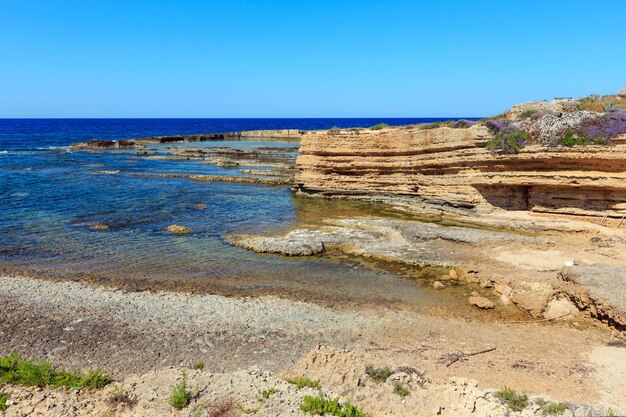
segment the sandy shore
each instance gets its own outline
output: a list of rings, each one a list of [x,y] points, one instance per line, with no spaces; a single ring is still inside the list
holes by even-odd
[[[279,408],[264,405],[256,415],[282,415],[297,411],[303,392],[297,392],[283,382],[284,375],[301,375],[320,380],[325,391],[342,396],[373,416],[386,415],[406,416],[429,415],[446,400],[449,407],[440,415],[499,415],[498,400],[484,393],[506,386],[533,395],[618,410],[626,393],[621,383],[626,375],[626,352],[604,327],[565,324],[501,322],[453,317],[441,311],[419,311],[406,307],[337,309],[274,297],[243,298],[163,292],[129,292],[71,282],[43,281],[25,277],[5,276],[0,278],[1,325],[0,354],[16,349],[28,357],[51,359],[56,364],[73,370],[101,368],[115,375],[138,399],[139,405],[115,415],[188,415],[173,413],[167,402],[168,392],[192,362],[203,362],[204,371],[189,371],[191,384],[208,387],[193,405],[228,397],[252,406],[259,400],[248,387],[278,386],[285,397]],[[357,380],[366,378],[364,369],[368,365],[416,368],[429,382],[425,389],[409,376],[398,375],[393,378],[409,378],[410,396],[403,400],[393,393],[393,380],[380,385],[369,383],[362,389]],[[92,415],[78,412],[109,407],[106,390],[102,392],[72,394],[81,405],[72,415]],[[13,387],[15,394],[11,414],[32,406],[32,391]],[[477,352],[490,348],[496,349],[446,366],[453,354]],[[57,394],[60,402],[71,400],[71,394]],[[489,399],[483,406],[475,407],[477,397]],[[222,385],[215,381],[232,381],[239,377],[241,382]],[[415,415],[415,410],[427,407],[427,412]],[[460,376],[477,382],[453,379]],[[460,389],[469,394],[457,395]],[[94,408],[86,407],[91,400]]]

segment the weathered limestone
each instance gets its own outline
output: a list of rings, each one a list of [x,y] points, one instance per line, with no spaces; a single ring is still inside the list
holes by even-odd
[[[298,192],[331,196],[354,196],[371,199],[408,199],[414,207],[468,214],[472,212],[487,213],[495,209],[521,210],[582,216],[601,216],[606,212],[612,217],[621,218],[626,212],[626,145],[616,140],[614,146],[552,147],[530,144],[514,155],[494,154],[485,148],[485,142],[493,137],[487,127],[479,125],[464,129],[445,127],[424,129],[419,126],[409,126],[372,131],[365,129],[306,133],[302,138],[294,189]]]

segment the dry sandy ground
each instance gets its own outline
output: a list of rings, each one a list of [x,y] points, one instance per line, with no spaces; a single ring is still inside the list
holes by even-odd
[[[583,317],[564,323],[535,322],[527,323],[490,320],[491,311],[477,311],[475,318],[456,317],[439,309],[431,311],[404,306],[336,309],[273,297],[243,298],[175,293],[128,292],[71,282],[55,282],[8,276],[0,278],[0,354],[16,348],[27,357],[46,358],[63,367],[75,369],[101,368],[116,375],[137,401],[136,407],[117,407],[116,415],[190,415],[195,408],[231,398],[246,409],[261,406],[255,415],[299,415],[298,405],[305,392],[297,392],[281,380],[284,375],[301,375],[320,380],[325,392],[340,394],[373,416],[470,415],[504,415],[505,411],[487,390],[507,386],[522,392],[580,404],[593,404],[599,410],[609,407],[623,412],[626,395],[626,351],[607,329]],[[15,393],[7,415],[90,415],[115,408],[107,402],[107,392],[88,393],[38,392],[10,387],[2,388]],[[167,403],[168,394],[183,370],[196,360],[205,363],[204,371],[188,371],[191,384],[202,391],[191,408],[178,414]],[[406,382],[412,393],[403,399],[394,394],[392,380],[379,385],[367,380],[365,365],[406,366],[422,372],[428,383],[411,374],[391,377]],[[281,393],[266,402],[259,402],[259,391],[274,385]],[[474,353],[491,348],[496,350],[466,358],[446,366],[455,352]],[[55,414],[47,408],[49,403],[62,404]],[[35,406],[32,394],[37,395],[41,406]],[[469,382],[451,378],[465,377],[478,382]],[[365,387],[359,387],[358,379],[365,381]]]

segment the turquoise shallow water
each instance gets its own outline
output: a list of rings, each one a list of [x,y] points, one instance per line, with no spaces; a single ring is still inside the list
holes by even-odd
[[[294,258],[255,254],[229,244],[223,238],[230,233],[254,233],[289,228],[302,217],[321,210],[328,216],[342,203],[320,203],[294,199],[288,187],[269,187],[247,184],[193,181],[182,178],[137,177],[128,173],[183,173],[225,175],[241,175],[239,169],[221,168],[192,161],[149,160],[127,153],[110,153],[72,152],[66,147],[71,143],[96,137],[128,137],[128,132],[143,136],[150,134],[170,134],[176,125],[166,129],[132,128],[112,122],[96,128],[85,121],[69,122],[49,121],[13,122],[0,119],[0,264],[31,270],[58,271],[62,273],[85,273],[125,280],[142,279],[167,280],[202,280],[246,287],[276,287],[296,291],[301,288],[367,297],[420,299],[420,289],[396,274],[370,268],[348,260],[316,258]],[[176,237],[163,230],[173,222],[191,227],[193,233]],[[92,230],[92,223],[103,223],[111,227],[107,230]],[[214,145],[236,145],[251,146],[249,142],[229,144],[221,142]],[[294,146],[271,142],[257,145],[272,146]],[[179,127],[180,133],[187,133],[184,125]],[[199,132],[210,131],[209,126]]]

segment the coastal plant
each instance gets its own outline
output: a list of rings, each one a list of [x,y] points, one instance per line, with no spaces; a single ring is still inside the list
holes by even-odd
[[[394,373],[389,366],[381,367],[375,367],[370,365],[365,368],[365,373],[376,382],[384,382]]]
[[[263,403],[260,404],[255,407],[249,408],[248,408],[239,404],[237,404],[237,409],[241,412],[245,414],[251,414],[255,413],[261,409],[263,405]]]
[[[261,391],[261,394],[264,399],[269,399],[269,397],[277,392],[276,388],[272,388],[274,387]]]
[[[314,381],[307,377],[296,377],[294,378],[290,378],[286,379],[286,382],[295,385],[297,389],[300,389],[305,387],[318,389],[322,387],[321,386],[320,382],[316,380]]]
[[[317,397],[311,396],[305,396],[300,406],[300,409],[305,412],[314,415],[324,416],[325,415],[330,415],[338,417],[370,417],[348,402],[340,403],[338,398],[332,399],[327,398],[321,391]]]
[[[528,119],[540,111],[537,109],[529,109],[524,111],[519,115],[519,119]]]
[[[408,396],[410,393],[409,389],[402,384],[400,383],[395,383],[393,392],[398,395],[402,397]]]
[[[468,128],[477,123],[469,120],[461,119],[457,121],[450,127],[457,128]]]
[[[136,403],[136,399],[130,396],[126,390],[123,385],[117,385],[111,392],[109,398],[109,402],[114,405],[121,405],[134,406]]]
[[[591,117],[584,119],[578,127],[576,131],[577,136],[587,138],[593,142],[602,141],[606,142],[608,140],[624,134],[626,134],[626,111],[615,111],[617,112],[606,113],[597,117]]]
[[[528,406],[528,397],[524,394],[519,394],[512,389],[507,387],[505,387],[495,393],[495,396],[501,400],[513,411],[521,411]]]
[[[0,411],[5,411],[8,407],[8,401],[11,395],[11,394],[0,391]]]
[[[542,410],[543,416],[557,415],[561,415],[570,408],[567,404],[561,403],[551,402],[542,406]]]
[[[524,147],[528,139],[528,135],[524,130],[507,127],[498,131],[493,138],[487,141],[485,145],[487,149],[493,152],[497,152],[505,154],[516,154]]]
[[[232,398],[228,398],[217,401],[208,403],[204,407],[208,417],[225,417],[237,415],[239,414],[236,411],[235,402]],[[198,416],[202,416],[202,409],[198,409]]]
[[[187,387],[187,380],[186,373],[184,372],[180,383],[173,387],[169,402],[171,406],[178,410],[181,410],[189,405],[193,396]]]
[[[375,125],[370,128],[372,130],[382,130],[384,128],[388,127],[389,125],[385,123],[380,123]]]
[[[490,133],[496,134],[501,131],[506,129],[509,127],[507,123],[500,120],[490,119],[486,121],[485,120],[484,125],[492,132]]]
[[[576,136],[570,129],[557,139],[557,143],[562,146],[570,147],[577,146],[585,146],[589,144],[589,140],[585,138],[581,138]]]
[[[197,361],[192,363],[191,363],[189,367],[193,370],[203,370],[205,365],[203,361]]]
[[[79,388],[94,388],[98,389],[102,388],[111,382],[112,378],[108,375],[104,374],[101,370],[92,370],[86,373],[74,373],[62,370],[55,369],[51,363],[47,361],[43,361],[39,362],[35,361],[24,360],[17,352],[13,351],[8,355],[0,357],[0,382],[30,387],[31,386],[42,387],[48,386],[57,387],[62,387],[74,389]]]

